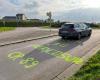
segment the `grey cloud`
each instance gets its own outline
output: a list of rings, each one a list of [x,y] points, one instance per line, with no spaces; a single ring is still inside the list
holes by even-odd
[[[81,4],[83,0],[17,0],[19,4],[20,5],[15,5],[11,3],[8,2],[8,0],[0,0],[0,16],[5,15],[14,15],[19,12],[25,13],[27,16],[31,18],[36,17],[40,18],[41,16],[43,19],[47,16],[46,15],[45,13],[49,10],[53,12],[53,18],[59,20],[57,19],[61,20],[74,21],[100,21],[100,8],[93,8],[95,9],[91,8],[92,9],[88,8],[89,9],[83,8],[85,7],[81,5],[83,4]],[[43,14],[45,15],[40,15]]]
[[[56,15],[55,18],[56,19],[64,20],[69,21],[100,21],[100,9],[99,8],[95,9],[97,8],[93,9],[94,8],[89,9],[91,8],[85,9],[81,9],[83,8],[79,9],[75,9],[68,12],[64,12],[58,13],[60,15]]]
[[[39,6],[37,2],[35,1],[34,1],[30,3],[26,3],[24,6],[24,8],[29,9],[33,9],[38,7]]]
[[[38,10],[37,9],[39,6],[37,2],[38,1],[32,1],[28,3],[25,3],[23,6],[23,10],[24,8],[27,15],[28,13],[28,15],[33,17],[34,16],[38,15]]]

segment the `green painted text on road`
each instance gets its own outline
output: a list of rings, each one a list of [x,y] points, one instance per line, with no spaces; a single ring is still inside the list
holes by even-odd
[[[57,57],[55,58],[59,58],[65,60],[67,62],[72,62],[76,64],[80,64],[83,63],[83,59],[78,57],[75,57],[69,54],[69,52],[64,53],[61,51],[60,51],[53,49],[49,48],[49,47],[37,45],[33,45],[33,48],[37,49],[42,52],[46,54],[47,54]]]
[[[8,54],[8,58],[13,61],[14,61],[20,58],[23,59],[18,63],[24,65],[25,68],[31,68],[37,65],[38,63],[39,65],[39,61],[35,60],[37,59],[31,58],[24,58],[24,54],[20,52],[16,52]]]

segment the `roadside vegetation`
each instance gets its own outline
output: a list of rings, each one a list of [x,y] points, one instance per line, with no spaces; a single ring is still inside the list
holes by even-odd
[[[100,29],[100,23],[86,23],[87,25],[94,29]]]
[[[16,28],[14,27],[0,27],[0,32],[3,32],[13,30]]]
[[[49,21],[42,20],[38,21],[32,21],[34,20],[30,21],[22,21],[18,22],[14,21],[5,21],[5,23],[2,22],[4,21],[0,21],[0,27],[4,26],[7,27],[5,26],[14,27],[37,27],[50,28],[47,26],[51,26],[50,25]],[[52,21],[51,24],[52,29],[53,28],[57,28],[61,27],[62,23],[63,24],[67,22],[56,21]],[[85,23],[92,28],[96,29],[100,29],[100,23]]]
[[[100,50],[95,54],[97,55],[95,55],[91,58],[90,58],[88,62],[84,65],[83,66],[75,75],[68,79],[69,80],[100,80]]]
[[[50,27],[48,26],[42,26],[42,28],[50,29]]]

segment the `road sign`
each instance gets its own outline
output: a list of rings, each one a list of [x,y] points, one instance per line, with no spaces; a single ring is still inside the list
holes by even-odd
[[[50,29],[51,27],[51,21],[52,13],[51,12],[47,12],[47,17],[48,15],[50,22],[49,20],[50,24]],[[51,32],[51,29],[50,30]]]
[[[52,15],[51,12],[47,12],[47,16],[49,16],[51,18]]]

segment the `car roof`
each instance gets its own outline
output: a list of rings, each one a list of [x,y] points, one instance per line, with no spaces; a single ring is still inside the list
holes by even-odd
[[[76,24],[74,23],[64,23],[67,24]]]
[[[65,23],[62,25],[74,25],[76,23]]]
[[[85,24],[81,22],[76,22],[78,23],[64,23],[67,24]]]

